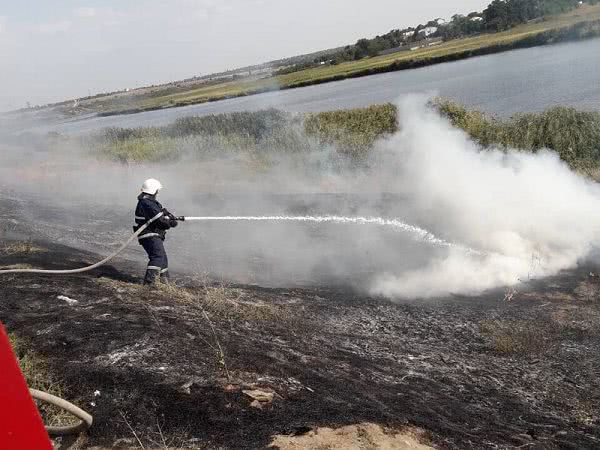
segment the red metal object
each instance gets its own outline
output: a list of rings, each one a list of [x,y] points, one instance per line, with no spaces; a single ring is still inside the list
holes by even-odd
[[[22,374],[3,326],[0,323],[0,450],[53,450],[52,446],[39,413],[34,402],[29,393],[28,387]]]

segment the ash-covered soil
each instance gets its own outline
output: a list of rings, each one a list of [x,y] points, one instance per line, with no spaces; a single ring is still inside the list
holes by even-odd
[[[455,298],[397,304],[341,290],[268,289],[252,286],[226,286],[180,275],[175,287],[153,290],[139,285],[138,268],[119,260],[112,266],[79,276],[6,275],[0,281],[0,319],[10,331],[31,342],[65,386],[65,395],[91,412],[96,420],[84,447],[140,446],[134,434],[148,447],[223,448],[266,448],[276,435],[303,434],[317,427],[337,428],[360,423],[379,424],[389,431],[413,426],[427,431],[430,445],[441,448],[600,448],[600,281],[593,267],[583,267],[549,279],[531,282],[516,292],[491,292],[476,298]],[[25,262],[33,267],[72,268],[97,260],[97,255],[42,242],[17,245],[5,238],[0,244],[0,267]],[[272,395],[272,402],[254,402],[243,390],[258,390]]]

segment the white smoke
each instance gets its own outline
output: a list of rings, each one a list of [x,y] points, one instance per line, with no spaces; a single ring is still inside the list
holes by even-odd
[[[548,276],[575,265],[579,259],[586,256],[600,235],[600,190],[597,185],[574,172],[551,151],[532,153],[479,148],[464,132],[453,127],[432,110],[427,108],[422,98],[413,97],[399,102],[400,132],[381,146],[383,164],[396,170],[395,188],[410,198],[412,206],[427,228],[447,239],[485,252],[487,257],[450,249],[445,256],[437,257],[421,268],[398,273],[393,271],[377,277],[370,292],[391,297],[428,297],[452,293],[473,294],[489,288],[514,284],[534,276]]]
[[[210,158],[201,158],[185,148],[187,141],[179,142],[184,158],[174,163],[121,165],[94,158],[74,140],[57,140],[52,147],[33,137],[24,145],[7,140],[0,149],[0,201],[13,195],[26,200],[16,219],[50,239],[68,245],[106,253],[112,243],[124,240],[130,228],[139,185],[147,177],[159,178],[165,186],[160,200],[177,215],[218,216],[248,216],[262,220],[189,222],[170,233],[167,241],[173,273],[207,272],[229,281],[275,286],[346,285],[393,299],[410,299],[479,292],[553,274],[577,264],[595,244],[600,231],[600,191],[596,184],[576,174],[551,151],[531,153],[480,148],[464,133],[427,106],[427,98],[413,97],[399,101],[400,132],[377,142],[367,163],[356,167],[334,150],[298,132],[298,139],[307,141],[307,149],[299,152],[281,147],[263,154],[233,148]],[[134,245],[128,255],[144,267],[144,254]]]

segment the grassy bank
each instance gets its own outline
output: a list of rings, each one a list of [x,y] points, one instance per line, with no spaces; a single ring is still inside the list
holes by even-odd
[[[484,146],[499,146],[505,148],[513,148],[534,152],[544,148],[552,149],[558,153],[562,159],[578,170],[594,174],[600,166],[600,111],[585,112],[565,107],[556,107],[540,113],[517,114],[508,120],[497,120],[475,111],[469,111],[465,108],[450,101],[441,101],[439,107],[442,112],[449,117],[453,124],[465,130],[478,142]]]
[[[211,82],[183,88],[175,88],[171,85],[151,90],[140,90],[127,95],[108,96],[93,100],[81,102],[79,108],[88,112],[97,112],[101,115],[123,114],[172,107],[177,107],[249,95],[275,90],[300,87],[374,74],[420,67],[516,49],[576,40],[600,36],[600,5],[582,7],[569,13],[549,17],[539,22],[521,25],[507,31],[448,41],[440,45],[353,61],[307,69],[263,79],[252,79],[223,82]],[[73,113],[65,103],[64,113]]]
[[[292,114],[274,110],[228,114],[180,119],[171,125],[161,128],[107,129],[92,138],[88,144],[103,157],[124,162],[134,162],[174,160],[184,155],[202,159],[244,154],[265,157],[290,153],[303,155],[307,153],[321,151],[325,148],[333,148],[337,154],[349,161],[359,163],[367,158],[376,140],[397,131],[397,110],[392,104],[385,104],[362,109],[318,113],[306,115]],[[546,147],[555,151],[574,168],[592,175],[600,174],[600,112],[586,112],[564,107],[556,107],[541,113],[520,114],[505,120],[496,119],[479,112],[470,110],[449,100],[437,99],[432,104],[456,126],[464,130],[476,141],[486,147],[514,148],[534,152]]]

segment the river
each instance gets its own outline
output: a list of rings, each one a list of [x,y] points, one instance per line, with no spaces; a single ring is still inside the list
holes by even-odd
[[[510,116],[516,113],[543,110],[556,105],[567,105],[582,109],[600,109],[600,38],[586,41],[517,50],[420,68],[358,78],[301,88],[273,92],[197,105],[109,117],[97,117],[43,126],[38,131],[56,131],[68,133],[80,133],[111,126],[128,127],[164,125],[184,116],[197,116],[238,111],[251,111],[272,107],[293,112],[312,112],[361,107],[393,101],[400,96],[412,93],[429,93],[451,98],[468,106],[502,117]]]

